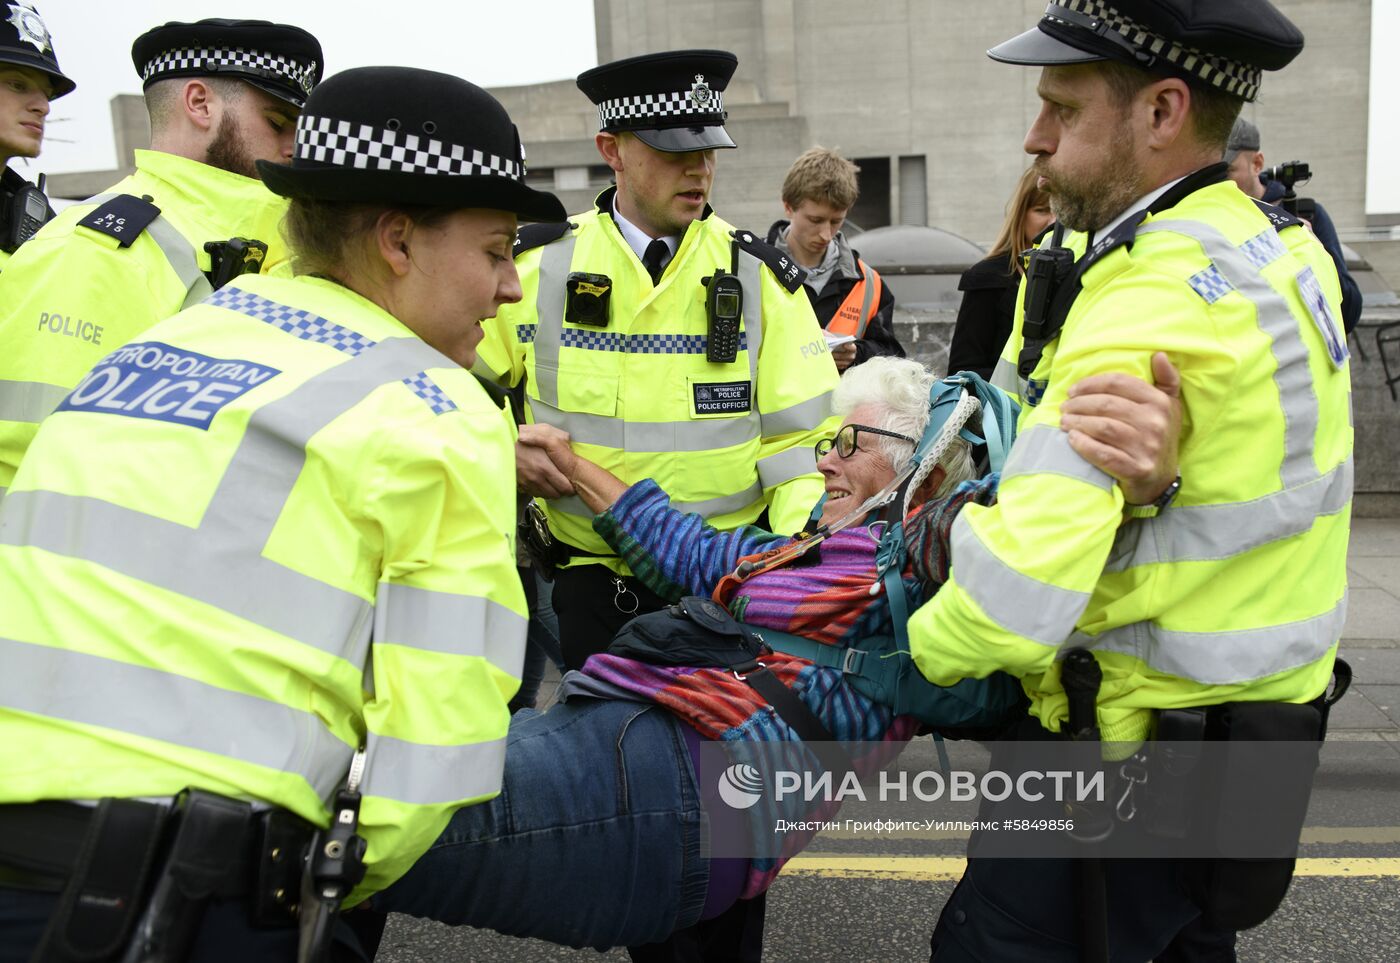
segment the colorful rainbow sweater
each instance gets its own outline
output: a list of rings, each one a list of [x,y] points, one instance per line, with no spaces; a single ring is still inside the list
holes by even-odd
[[[786,631],[829,644],[855,644],[867,637],[894,634],[885,591],[870,592],[877,581],[875,555],[879,526],[852,527],[829,537],[799,562],[749,578],[726,602],[735,614],[749,624]],[[748,525],[730,532],[713,529],[700,516],[673,509],[665,492],[649,479],[634,484],[605,512],[597,516],[592,525],[647,587],[670,602],[688,595],[709,596],[741,558],[785,545],[792,539]],[[607,654],[590,656],[582,671],[593,680],[663,706],[707,738],[718,740],[797,741],[794,732],[750,686],[721,669],[659,666]],[[896,758],[918,723],[862,696],[843,681],[841,671],[779,652],[763,659],[768,669],[801,698],[837,741],[855,744],[854,769],[863,780]],[[997,475],[962,485],[948,497],[924,504],[905,520],[909,559],[903,577],[910,600],[924,602],[948,579],[948,544],[954,518],[965,503],[991,504],[995,499]],[[785,861],[807,844],[811,834],[784,839],[782,858],[752,860],[742,896],[751,897],[766,890]],[[806,820],[826,819],[840,806],[834,802],[803,815]]]

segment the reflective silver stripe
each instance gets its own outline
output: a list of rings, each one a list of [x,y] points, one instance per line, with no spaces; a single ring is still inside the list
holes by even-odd
[[[404,646],[451,655],[483,657],[493,665],[515,678],[521,677],[527,620],[507,608],[486,598],[433,591],[397,583],[380,582],[377,592],[374,637],[376,642]]]
[[[1056,587],[1019,572],[1002,561],[979,539],[964,515],[954,522],[952,546],[953,573],[958,584],[989,618],[1008,631],[1045,645],[1058,647],[1069,634],[1087,606],[1091,594]]]
[[[715,517],[740,511],[758,502],[763,496],[762,486],[758,482],[754,482],[746,490],[734,494],[696,502],[674,502],[672,506],[683,512],[695,513],[707,518]]]
[[[544,402],[557,408],[559,404],[558,386],[557,382],[565,308],[567,277],[571,266],[575,245],[575,237],[571,233],[542,249],[537,281],[536,305],[538,326],[534,336],[535,391]]]
[[[312,377],[282,398],[254,410],[237,450],[226,469],[199,526],[203,537],[215,539],[212,544],[247,546],[255,556],[267,542],[305,462],[305,446],[312,436],[384,385],[395,383],[429,368],[452,367],[456,364],[416,337],[380,340],[355,356]]]
[[[1017,366],[1004,358],[998,358],[990,383],[1015,398],[1024,398],[1024,384],[1019,377]]]
[[[360,791],[364,794],[414,805],[435,805],[448,804],[498,792],[501,786],[506,750],[506,739],[455,746],[438,746],[407,742],[370,732],[366,744],[367,753],[366,774]]]
[[[1299,323],[1284,297],[1267,281],[1245,253],[1230,242],[1213,226],[1202,222],[1179,220],[1162,220],[1140,226],[1137,233],[1171,232],[1192,238],[1200,244],[1205,254],[1236,290],[1255,304],[1260,328],[1269,338],[1277,367],[1274,377],[1284,418],[1284,456],[1280,472],[1280,487],[1286,489],[1314,479],[1318,473],[1313,461],[1313,449],[1318,423],[1318,403],[1310,372],[1308,351],[1299,331]]]
[[[21,423],[39,423],[50,414],[67,395],[71,389],[40,382],[0,381],[0,420]]]
[[[1267,544],[1308,531],[1318,518],[1339,513],[1351,502],[1354,470],[1350,458],[1340,466],[1310,482],[1246,502],[1170,507],[1154,518],[1132,519],[1119,529],[1105,571],[1120,572],[1139,565],[1165,562],[1225,560]]]
[[[832,392],[828,391],[807,400],[774,412],[769,412],[761,414],[761,424],[762,436],[769,439],[795,432],[809,432],[815,429],[832,414]]]
[[[32,547],[90,562],[222,610],[362,666],[367,651],[372,613],[369,601],[244,550],[236,543],[219,543],[214,565],[191,566],[188,559],[208,556],[216,546],[199,530],[89,497],[38,490],[20,490],[6,494],[0,519],[0,544]]]
[[[765,268],[760,260],[746,252],[741,252],[738,274],[744,298],[743,311],[744,330],[747,340],[747,353],[750,367],[751,383],[756,387],[758,383],[758,362],[762,341],[762,272]]]
[[[363,666],[369,643],[372,607],[369,601],[274,562],[261,554],[302,469],[306,439],[383,385],[394,383],[425,369],[451,363],[417,338],[386,339],[303,383],[286,396],[255,411],[197,529],[96,499],[44,491],[18,491],[5,498],[0,544],[31,545],[63,555],[89,560],[118,572],[212,606]],[[186,559],[209,556],[217,552],[212,566],[189,566]],[[85,520],[81,527],[69,524],[75,517]]]
[[[757,463],[758,473],[763,489],[772,488],[797,478],[817,472],[815,452],[812,448],[804,444],[800,444],[761,459]]]
[[[0,702],[9,708],[154,739],[303,777],[321,799],[329,796],[345,773],[354,750],[334,736],[316,714],[174,674],[85,653],[0,639]]]
[[[534,421],[549,424],[568,432],[575,442],[634,453],[711,451],[751,442],[759,437],[760,420],[754,413],[735,418],[696,419],[673,422],[630,422],[614,417],[563,411],[536,398],[528,398]]]
[[[160,248],[187,292],[181,307],[183,309],[201,301],[212,293],[213,289],[203,271],[199,268],[197,256],[193,246],[162,214],[149,224],[146,231]],[[88,199],[82,203],[98,205],[120,195],[114,194],[101,194]]]
[[[1067,434],[1058,427],[1040,424],[1032,427],[1015,439],[1002,474],[1003,481],[1019,475],[1040,474],[1056,474],[1082,481],[1111,492],[1115,482],[1111,476],[1090,464],[1071,447]]]
[[[763,496],[763,487],[756,481],[743,491],[738,493],[695,502],[671,501],[671,507],[682,512],[699,514],[706,519],[741,511],[760,501]],[[589,522],[596,516],[577,496],[567,496],[549,501],[550,511],[575,516]]]
[[[1347,602],[1345,594],[1335,608],[1321,615],[1296,622],[1258,628],[1209,632],[1188,632],[1168,630],[1152,622],[1137,623],[1113,629],[1094,637],[1076,632],[1066,644],[1128,654],[1159,671],[1211,685],[1237,684],[1258,679],[1317,661],[1340,638],[1345,622]]]

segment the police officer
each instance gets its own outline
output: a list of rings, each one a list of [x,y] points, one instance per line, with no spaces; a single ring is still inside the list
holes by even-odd
[[[1157,710],[1265,703],[1291,719],[1309,714],[1312,740],[1320,712],[1307,705],[1327,688],[1344,619],[1352,474],[1348,368],[1336,272],[1323,246],[1294,219],[1245,197],[1228,179],[1222,153],[1241,104],[1256,97],[1262,69],[1282,69],[1303,47],[1300,32],[1265,0],[1223,0],[1205,6],[1185,0],[1053,0],[1037,27],[988,51],[995,61],[1042,66],[1038,90],[1043,107],[1025,139],[1059,222],[1071,229],[1066,258],[1046,254],[1041,265],[1062,265],[1048,301],[1023,286],[1013,333],[995,374],[999,384],[1018,391],[1026,405],[995,506],[960,515],[953,536],[953,579],[910,622],[911,650],[921,672],[940,685],[1002,669],[1021,677],[1032,705],[1019,739],[1056,739],[1071,717],[1061,656],[1068,647],[1090,647],[1102,674],[1094,723],[1105,741],[1134,744],[1148,736]],[[1086,376],[1147,373],[1149,351],[1162,346],[1180,371],[1187,421],[1180,440],[1180,475],[1153,505],[1128,507],[1110,479],[1075,453],[1061,427],[1093,414],[1061,415],[1069,387]],[[1075,960],[1094,934],[1077,935],[1073,860],[972,859],[933,936],[933,960]],[[1257,919],[1276,907],[1292,868],[1244,886],[1210,880],[1223,863],[1105,859],[1108,950],[1114,959],[1152,959],[1184,924],[1220,910],[1211,893],[1255,905]],[[1210,708],[1188,717],[1223,723]]]
[[[599,110],[598,149],[616,177],[616,186],[598,195],[595,208],[571,218],[572,224],[526,229],[516,250],[525,299],[499,313],[480,355],[495,376],[526,385],[528,420],[567,430],[582,453],[628,483],[650,476],[679,503],[724,529],[755,521],[766,512],[774,531],[798,531],[823,490],[811,446],[821,434],[837,374],[802,288],[803,270],[755,235],[734,229],[708,207],[718,151],[736,146],[724,127],[723,94],[738,61],[725,51],[687,50],[633,57],[585,71],[576,82]],[[539,448],[530,448],[531,426],[525,426],[519,451],[521,488],[544,497],[549,529],[563,550],[553,596],[565,661],[576,668],[634,614],[661,606],[592,530],[590,513]]]
[[[316,39],[300,28],[259,21],[206,20],[195,23],[169,23],[144,33],[132,46],[133,63],[143,81],[152,130],[152,150],[136,152],[136,172],[88,202],[69,207],[30,241],[0,276],[0,337],[8,347],[0,361],[0,496],[7,486],[40,422],[98,360],[158,321],[198,301],[236,272],[265,269],[285,259],[277,227],[286,204],[262,186],[253,165],[259,159],[280,160],[290,155],[295,120],[322,70],[322,52]]]
[[[244,276],[108,354],[43,424],[0,511],[0,768],[0,888],[0,922],[0,947],[22,955],[48,921],[39,960],[114,959],[128,935],[164,950],[158,959],[291,959],[296,946],[291,909],[353,901],[389,884],[429,847],[456,808],[494,796],[501,781],[510,696],[518,685],[526,618],[514,553],[513,423],[469,373],[484,318],[521,295],[510,254],[519,218],[562,219],[558,199],[526,187],[519,134],[499,102],[467,81],[419,69],[349,69],[310,97],[290,165],[259,164],[270,188],[292,199],[287,221],[298,277]],[[327,827],[311,855],[315,888],[297,888],[310,825]],[[173,810],[141,800],[169,800],[188,787]],[[356,869],[355,828],[368,847]],[[103,800],[94,808],[60,800]]]
[[[0,22],[0,171],[0,271],[18,247],[54,215],[41,190],[8,166],[10,159],[39,157],[50,102],[72,91],[76,85],[61,72],[47,27],[37,11],[24,0],[8,4],[8,16]]]

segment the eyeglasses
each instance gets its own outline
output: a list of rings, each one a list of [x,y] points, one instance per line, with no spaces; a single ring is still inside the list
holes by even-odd
[[[824,457],[834,447],[841,458],[849,458],[859,449],[858,436],[861,432],[895,438],[917,445],[917,439],[898,433],[878,428],[855,424],[844,425],[834,436],[819,440],[814,447],[818,458]]]

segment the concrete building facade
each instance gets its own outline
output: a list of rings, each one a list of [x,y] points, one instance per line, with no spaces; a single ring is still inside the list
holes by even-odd
[[[1040,105],[1034,91],[1038,70],[997,64],[984,56],[987,48],[1035,22],[1044,9],[1044,0],[800,0],[594,0],[598,62],[659,50],[717,46],[739,54],[739,69],[725,97],[738,150],[721,152],[713,202],[728,220],[759,230],[780,213],[777,193],[790,160],[813,143],[833,147],[862,164],[862,197],[852,219],[864,229],[893,224],[931,224],[984,243],[995,235],[1015,179],[1029,162],[1020,144]],[[1261,98],[1244,113],[1261,127],[1265,156],[1272,163],[1296,158],[1308,161],[1316,175],[1304,193],[1323,199],[1340,230],[1364,227],[1371,0],[1276,0],[1307,37],[1306,49],[1287,70],[1266,75]],[[536,178],[562,192],[570,209],[583,207],[608,179],[590,144],[597,116],[569,81],[494,90],[519,121]]]

